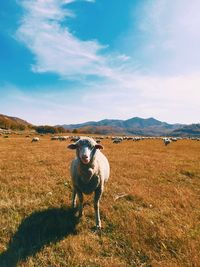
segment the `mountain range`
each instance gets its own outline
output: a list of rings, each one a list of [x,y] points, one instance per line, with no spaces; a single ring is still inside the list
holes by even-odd
[[[154,118],[149,118],[145,119],[137,117],[134,117],[126,120],[112,119],[106,119],[98,121],[90,121],[82,123],[76,124],[69,124],[57,125],[53,127],[63,127],[66,131],[75,132],[73,133],[96,134],[119,135],[131,135],[154,136],[200,136],[200,124],[192,124],[188,125],[184,124],[168,124],[170,123],[160,121]],[[22,119],[1,114],[0,115],[0,128],[7,129],[18,130],[31,129],[38,127]]]
[[[60,125],[64,128],[70,130],[76,130],[81,133],[114,134],[138,135],[149,136],[171,135],[173,136],[182,135],[186,136],[190,134],[195,135],[200,135],[200,124],[191,125],[181,124],[171,124],[157,120],[153,117],[145,119],[137,117],[134,117],[126,120],[108,119],[97,121],[91,121],[83,123],[78,124]]]

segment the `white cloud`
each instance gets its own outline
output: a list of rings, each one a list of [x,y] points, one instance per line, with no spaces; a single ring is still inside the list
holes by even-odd
[[[100,55],[100,51],[106,48],[94,40],[90,41],[81,41],[72,34],[68,28],[61,25],[62,21],[66,18],[76,16],[71,11],[63,7],[64,3],[66,6],[74,0],[63,1],[57,0],[45,0],[47,1],[40,0],[32,1],[34,0],[26,1],[28,0],[22,2],[22,6],[24,7],[25,13],[20,26],[16,33],[17,39],[21,41],[31,50],[35,57],[35,63],[32,67],[32,70],[36,72],[53,72],[58,74],[63,77],[69,76],[86,75],[105,75],[105,70],[107,69],[106,62],[106,58]]]
[[[87,2],[95,3],[97,1],[93,0],[84,0]]]
[[[27,46],[33,54],[35,58],[35,63],[32,67],[32,71],[41,73],[48,72],[56,73],[63,78],[79,79],[83,76],[94,75],[105,78],[113,78],[118,77],[119,73],[122,69],[127,68],[131,58],[124,53],[123,54],[115,53],[105,54],[106,46],[101,44],[96,40],[83,41],[77,38],[67,27],[62,25],[63,20],[70,17],[75,17],[76,15],[66,8],[69,3],[77,1],[78,0],[45,0],[24,0],[22,3],[25,13],[20,25],[16,33],[16,38]],[[92,0],[83,0],[89,2],[96,2]]]

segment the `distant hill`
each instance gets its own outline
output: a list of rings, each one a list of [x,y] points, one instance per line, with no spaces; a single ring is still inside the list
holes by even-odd
[[[150,136],[168,135],[173,131],[181,128],[186,125],[178,124],[169,124],[165,122],[162,122],[153,118],[149,118],[145,119],[137,117],[133,117],[133,118],[126,120],[119,120],[107,119],[95,122],[96,121],[91,121],[83,123],[66,125],[66,124],[60,126],[70,130],[75,129],[77,129],[79,133],[89,132],[87,133],[109,134],[115,134],[138,135],[152,135]]]
[[[192,125],[187,125],[181,128],[177,129],[173,131],[172,131],[171,135],[174,136],[191,136],[195,137],[196,136],[200,136],[200,124],[190,124]]]
[[[0,129],[11,130],[17,131],[30,130],[35,130],[37,133],[42,134],[51,133],[51,134],[67,132],[66,131],[63,127],[56,127],[45,125],[36,126],[22,119],[15,117],[8,116],[6,115],[0,114]]]
[[[25,130],[27,128],[31,128],[33,125],[24,120],[20,119],[20,118],[8,116],[6,115],[0,114],[0,128],[4,129],[19,130]]]

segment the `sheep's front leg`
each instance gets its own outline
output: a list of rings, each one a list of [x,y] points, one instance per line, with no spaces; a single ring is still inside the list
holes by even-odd
[[[72,197],[72,208],[76,208],[76,202],[77,196],[77,192],[75,188],[73,188]]]
[[[77,190],[77,192],[79,200],[79,217],[81,217],[83,213],[83,193],[81,191]]]
[[[96,227],[97,229],[101,229],[101,222],[100,217],[99,204],[100,200],[103,190],[104,189],[100,187],[95,190],[94,201],[95,218],[96,220]]]

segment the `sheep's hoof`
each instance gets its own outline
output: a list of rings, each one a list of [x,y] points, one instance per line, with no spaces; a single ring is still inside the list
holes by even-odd
[[[97,235],[101,236],[102,230],[103,229],[99,226],[93,226],[91,229],[91,231],[95,234],[99,234]]]
[[[97,225],[96,227],[96,231],[95,231],[100,237],[102,233],[102,229],[101,226]]]

